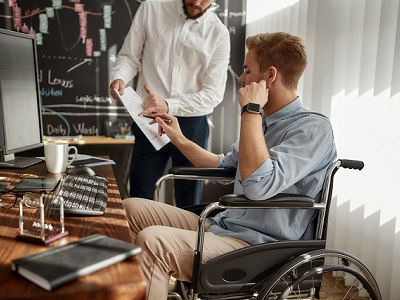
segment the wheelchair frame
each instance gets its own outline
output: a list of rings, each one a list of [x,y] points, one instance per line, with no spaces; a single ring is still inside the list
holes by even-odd
[[[196,247],[194,251],[194,261],[191,288],[190,299],[299,299],[332,299],[323,298],[322,273],[344,274],[354,281],[350,288],[357,291],[364,290],[361,294],[367,294],[369,299],[382,300],[379,288],[372,274],[364,264],[356,257],[346,252],[338,250],[326,249],[326,240],[329,209],[332,195],[334,175],[340,167],[351,169],[361,170],[365,165],[362,161],[339,159],[331,164],[325,176],[320,203],[316,203],[309,196],[281,194],[266,200],[258,201],[249,200],[242,195],[224,195],[219,201],[208,204],[202,211],[200,215]],[[226,208],[232,209],[239,208],[284,209],[297,208],[312,209],[318,211],[315,239],[309,240],[281,241],[250,246],[230,252],[205,262],[201,261],[204,242],[204,231],[207,218],[212,211]],[[203,180],[230,182],[234,181],[235,169],[179,167],[174,167],[165,175],[158,180],[155,187],[154,199],[158,201],[158,191],[163,181],[170,179]],[[255,253],[258,258],[256,263],[252,263],[249,268],[257,269],[258,274],[256,279],[253,273],[244,270],[243,264],[248,265]],[[183,299],[189,299],[186,294],[171,293],[168,298]],[[275,258],[269,260],[261,259],[267,254]]]

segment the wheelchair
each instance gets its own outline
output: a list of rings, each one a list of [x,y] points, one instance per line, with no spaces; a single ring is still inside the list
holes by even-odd
[[[344,251],[333,249],[326,249],[326,241],[329,210],[332,195],[334,175],[340,167],[344,168],[360,170],[365,166],[362,161],[339,159],[331,164],[325,176],[322,192],[321,200],[318,204],[311,198],[307,196],[286,194],[278,194],[272,198],[261,201],[252,201],[241,195],[230,194],[221,197],[218,202],[210,203],[201,210],[198,229],[197,244],[194,250],[194,261],[192,277],[192,283],[176,282],[177,290],[169,293],[168,299],[189,300],[203,299],[226,300],[253,299],[357,299],[369,299],[378,300],[382,299],[378,285],[369,269],[356,257]],[[268,243],[253,245],[233,251],[207,261],[202,262],[203,237],[206,219],[213,212],[227,208],[231,209],[240,208],[263,209],[287,209],[294,208],[311,209],[316,211],[316,216],[308,238],[299,240],[286,240]],[[204,180],[227,183],[234,180],[235,170],[214,168],[174,167],[165,175],[158,180],[155,187],[154,199],[158,200],[159,187],[167,179]]]

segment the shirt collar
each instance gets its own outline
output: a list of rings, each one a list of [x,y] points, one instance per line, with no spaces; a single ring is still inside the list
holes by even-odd
[[[295,100],[270,116],[265,117],[265,123],[267,127],[271,125],[277,121],[284,119],[287,116],[292,114],[297,111],[303,107],[302,101],[301,100],[298,96]]]

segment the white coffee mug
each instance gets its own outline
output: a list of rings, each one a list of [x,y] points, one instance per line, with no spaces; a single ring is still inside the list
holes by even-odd
[[[50,173],[60,173],[65,172],[67,167],[75,160],[78,154],[78,149],[74,146],[69,146],[68,143],[49,143],[44,145],[44,149],[45,161],[47,169]],[[73,158],[69,159],[69,152],[74,149],[74,153]]]

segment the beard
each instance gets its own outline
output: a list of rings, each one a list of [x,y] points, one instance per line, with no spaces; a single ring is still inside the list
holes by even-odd
[[[183,9],[185,14],[187,18],[188,19],[192,19],[194,20],[200,17],[211,7],[212,3],[205,9],[202,12],[200,8],[199,10],[199,13],[195,15],[190,15],[188,12],[185,2],[185,0],[182,0],[183,5]]]

